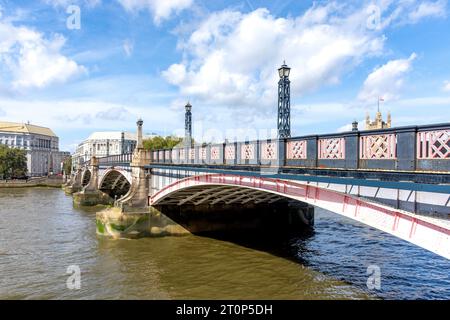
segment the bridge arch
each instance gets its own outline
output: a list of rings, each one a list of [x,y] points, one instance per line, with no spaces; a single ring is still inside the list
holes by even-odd
[[[82,183],[82,187],[86,187],[89,183],[91,179],[92,175],[92,173],[91,171],[87,169],[88,170],[86,170],[82,173],[82,177],[81,181]]]
[[[450,246],[446,245],[450,240],[450,230],[434,223],[417,215],[376,203],[350,195],[308,184],[304,184],[288,180],[283,180],[259,177],[249,177],[224,174],[213,174],[189,177],[178,181],[162,189],[149,198],[149,204],[154,206],[169,204],[175,204],[182,205],[188,203],[196,205],[206,203],[215,203],[238,204],[248,201],[261,202],[274,202],[281,201],[286,198],[303,202],[336,213],[391,234],[450,259]]]
[[[99,189],[110,196],[111,198],[115,199],[115,198],[119,199],[125,195],[129,192],[131,186],[131,182],[128,174],[124,170],[112,168],[107,170],[103,173],[102,177],[99,183]]]

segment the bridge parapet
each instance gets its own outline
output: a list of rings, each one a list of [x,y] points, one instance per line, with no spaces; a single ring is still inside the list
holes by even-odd
[[[127,164],[131,163],[133,154],[122,154],[120,155],[113,155],[105,157],[99,158],[98,157],[99,163],[99,165],[106,166],[118,165],[123,164]]]
[[[231,142],[198,146],[159,150],[151,151],[151,162],[161,164],[250,165],[299,167],[314,168],[381,170],[410,171],[432,171],[446,172],[450,171],[450,123],[433,125],[403,127],[377,130],[297,137],[286,139],[264,140],[241,142]]]

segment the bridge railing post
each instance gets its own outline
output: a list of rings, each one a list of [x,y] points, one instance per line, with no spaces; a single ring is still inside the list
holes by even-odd
[[[165,152],[165,162],[169,164],[171,164],[172,163],[171,154],[172,156],[171,149],[167,149],[163,152]]]
[[[185,146],[183,146],[180,150],[180,164],[185,164],[187,160],[188,154],[188,152]]]
[[[172,152],[172,157],[174,165],[175,164],[179,164],[180,150],[179,148],[174,148]]]
[[[207,145],[206,145],[202,151],[202,163],[205,164],[210,164],[211,162],[211,152],[210,154],[211,145],[209,144]]]
[[[345,141],[345,169],[358,169],[359,165],[359,153],[360,155],[359,148],[360,144],[359,143],[359,132],[348,132],[350,133],[346,133],[344,137]]]
[[[220,145],[220,153],[221,155],[220,160],[221,164],[227,165],[226,164],[226,154],[225,156],[226,149],[226,143],[224,143]]]
[[[195,152],[195,156],[194,163],[197,164],[201,164],[201,159],[200,155],[202,147],[201,145],[196,145],[195,147],[194,145]]]
[[[189,164],[194,164],[196,163],[197,153],[197,148],[195,146],[191,146],[189,149]]]
[[[185,155],[186,157],[185,153],[185,149],[186,148],[182,147],[178,149],[178,159],[177,163],[180,164],[182,164],[184,161]]]
[[[417,135],[418,127],[409,127],[407,128],[401,128],[397,129],[397,146],[398,170],[414,171],[416,170],[417,140]]]

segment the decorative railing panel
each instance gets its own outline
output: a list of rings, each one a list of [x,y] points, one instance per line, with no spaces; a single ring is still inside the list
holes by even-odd
[[[273,142],[263,142],[261,146],[262,151],[262,155],[261,155],[263,160],[276,160],[277,158],[277,143]]]
[[[323,160],[326,159],[342,160],[345,159],[345,139],[343,138],[332,138],[328,139],[320,139],[319,142],[319,159]]]
[[[417,138],[417,159],[450,159],[450,130],[441,130],[437,131],[419,132]]]
[[[186,157],[185,152],[186,154],[185,149],[180,149],[180,160],[185,160]]]
[[[360,137],[360,159],[366,160],[375,159],[397,159],[397,136],[394,134],[387,134],[385,135],[380,135],[364,136]]]
[[[234,160],[236,158],[235,151],[235,146],[233,145],[227,145],[225,148],[225,159],[228,160]]]
[[[215,146],[216,147],[211,147],[210,152],[210,156],[211,160],[219,160],[220,158],[220,152],[219,147]]]
[[[301,141],[289,141],[287,144],[287,159],[292,160],[303,160],[307,159],[307,142],[308,141],[305,140]]]
[[[249,144],[247,145],[241,145],[241,159],[244,160],[253,160],[254,158],[255,153],[254,150],[254,144]]]
[[[189,149],[189,160],[195,160],[195,150],[196,149],[193,148]]]

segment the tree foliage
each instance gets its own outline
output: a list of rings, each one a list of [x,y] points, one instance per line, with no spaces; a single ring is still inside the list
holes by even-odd
[[[27,173],[27,164],[26,151],[18,149],[10,148],[0,144],[0,178],[4,179],[19,178],[25,177]]]
[[[181,143],[182,143],[183,139],[178,137],[170,136],[164,137],[166,138],[159,136],[155,136],[155,137],[148,139],[147,139],[143,141],[144,147],[144,149],[149,150],[167,149],[171,149]]]
[[[70,156],[66,158],[63,163],[63,170],[66,175],[70,175],[72,171],[72,157]]]

